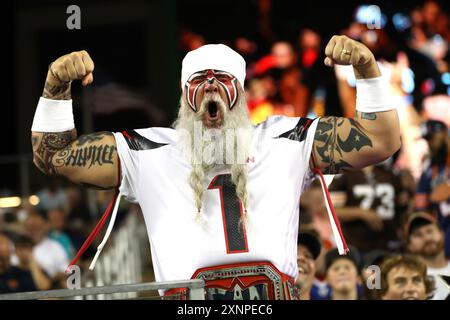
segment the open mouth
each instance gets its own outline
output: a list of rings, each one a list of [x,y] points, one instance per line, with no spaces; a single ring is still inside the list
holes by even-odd
[[[203,123],[206,127],[213,128],[220,128],[223,122],[224,112],[219,102],[212,100],[206,102],[204,106],[204,110],[202,116]]]
[[[219,116],[218,107],[217,103],[214,101],[209,101],[207,105],[207,109],[208,115],[210,120],[216,120],[218,117]]]

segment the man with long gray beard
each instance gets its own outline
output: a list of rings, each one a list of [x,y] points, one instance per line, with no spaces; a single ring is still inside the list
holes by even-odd
[[[97,188],[117,188],[130,201],[139,203],[142,209],[150,242],[156,281],[165,281],[198,278],[206,281],[206,299],[293,299],[293,289],[298,270],[296,258],[300,195],[319,171],[332,174],[379,162],[391,156],[400,146],[397,112],[389,103],[387,82],[382,78],[373,54],[365,46],[344,36],[334,36],[327,45],[325,64],[331,67],[335,64],[353,65],[358,89],[357,110],[354,119],[331,117],[312,119],[277,116],[270,118],[256,126],[251,125],[244,94],[245,61],[237,52],[222,44],[203,46],[188,53],[182,62],[180,110],[173,128],[149,128],[112,133],[103,132],[77,136],[73,120],[70,90],[71,81],[80,79],[85,86],[93,81],[94,63],[86,51],[73,52],[57,59],[50,65],[43,94],[39,101],[32,128],[34,162],[46,175],[62,175],[74,182]],[[181,289],[164,292],[185,299],[187,290]]]

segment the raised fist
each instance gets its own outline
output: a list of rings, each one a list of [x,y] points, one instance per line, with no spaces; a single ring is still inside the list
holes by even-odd
[[[372,53],[366,46],[361,43],[351,39],[346,36],[340,36],[334,35],[330,40],[327,45],[325,49],[325,53],[326,57],[324,61],[325,65],[330,66],[334,66],[334,64],[343,65],[352,65],[356,67],[364,65],[369,63],[375,61],[375,59]]]
[[[70,53],[60,57],[50,64],[47,76],[47,82],[55,86],[63,85],[73,80],[81,80],[83,87],[93,82],[93,76],[94,64],[88,53],[84,50]]]

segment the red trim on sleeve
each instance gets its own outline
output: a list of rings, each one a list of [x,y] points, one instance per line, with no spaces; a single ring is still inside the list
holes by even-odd
[[[133,140],[133,138],[125,131],[121,131],[122,134],[127,138]]]

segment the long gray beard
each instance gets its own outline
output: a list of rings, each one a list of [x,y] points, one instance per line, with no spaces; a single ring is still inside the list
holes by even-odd
[[[192,169],[189,179],[189,183],[192,189],[197,210],[196,217],[200,221],[204,192],[207,186],[206,175],[213,168],[217,166],[230,167],[232,181],[236,187],[236,195],[242,203],[244,210],[244,223],[247,218],[248,199],[247,184],[247,162],[252,136],[253,127],[249,118],[244,93],[241,88],[238,100],[232,111],[228,110],[221,98],[217,95],[204,100],[197,113],[193,112],[188,105],[183,94],[180,100],[180,108],[178,117],[173,126],[179,133],[180,138],[179,142],[184,154],[192,165]],[[203,113],[207,112],[206,105],[208,100],[214,100],[224,115],[224,122],[220,129],[211,129],[204,127],[202,121]],[[208,137],[212,139],[192,138],[199,135]]]

